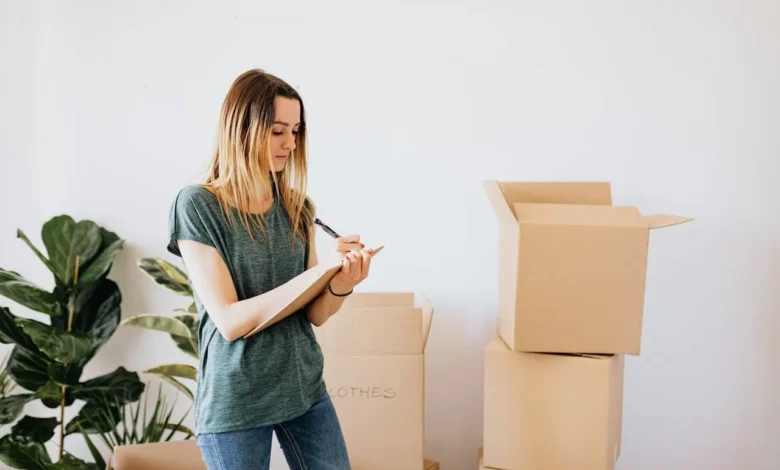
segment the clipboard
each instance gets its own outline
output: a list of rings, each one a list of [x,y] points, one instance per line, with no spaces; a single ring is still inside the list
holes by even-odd
[[[243,336],[244,340],[294,313],[312,301],[324,291],[331,280],[342,268],[341,260],[331,265],[318,264],[299,275],[298,280],[301,276],[307,278],[306,287],[302,289],[289,281],[277,288],[288,292],[280,293],[281,300],[270,308],[262,317],[260,323],[252,330]],[[384,244],[374,249],[371,258],[375,257],[384,248]]]

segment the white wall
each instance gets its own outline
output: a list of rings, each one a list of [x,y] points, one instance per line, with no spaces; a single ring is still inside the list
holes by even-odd
[[[480,184],[484,178],[610,180],[618,203],[697,217],[694,223],[652,234],[642,355],[627,360],[621,469],[776,469],[780,420],[780,299],[774,289],[780,279],[780,189],[776,183],[780,170],[780,4],[776,1],[605,1],[511,2],[464,0],[457,2],[238,2],[218,7],[216,2],[86,1],[30,3],[3,0],[3,69],[2,96],[2,216],[0,220],[1,263],[46,284],[45,273],[14,237],[19,226],[37,241],[41,223],[60,212],[104,223],[129,241],[112,275],[122,285],[124,315],[170,309],[182,303],[147,280],[133,265],[140,256],[168,256],[165,250],[168,207],[177,190],[199,172],[211,149],[219,106],[232,79],[247,68],[262,67],[283,77],[298,87],[308,107],[311,136],[311,190],[323,217],[338,229],[387,246],[364,289],[411,290],[426,294],[438,308],[428,349],[427,454],[448,470],[472,469],[481,440],[482,347],[496,331],[497,223]],[[121,329],[86,373],[105,373],[120,364],[135,370],[183,358],[160,334]]]

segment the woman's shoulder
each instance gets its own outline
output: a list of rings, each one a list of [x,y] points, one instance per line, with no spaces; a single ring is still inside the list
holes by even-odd
[[[216,197],[209,189],[202,185],[198,184],[190,184],[181,188],[178,192],[176,198],[196,201],[211,201]]]

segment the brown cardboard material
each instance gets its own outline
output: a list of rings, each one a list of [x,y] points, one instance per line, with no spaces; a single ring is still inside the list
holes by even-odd
[[[508,470],[548,469],[553,470],[583,469],[594,470],[613,470],[619,457],[622,438],[622,420],[624,355],[588,355],[514,352],[498,337],[485,347],[484,408],[484,467]]]
[[[324,379],[337,412],[347,445],[353,470],[422,470],[423,462],[425,419],[425,350],[433,313],[433,307],[427,301],[420,307],[413,306],[414,295],[400,294],[354,294],[354,298],[315,332],[325,357]]]
[[[300,275],[299,279],[289,281],[278,288],[280,292],[278,303],[269,308],[257,326],[242,338],[247,338],[283,319],[302,308],[324,291],[330,281],[341,269],[341,261],[333,261],[331,265],[322,264],[312,267]],[[385,246],[381,245],[373,250],[372,258],[378,254]],[[297,282],[303,278],[303,283]]]
[[[686,217],[660,215],[642,216],[636,207],[612,206],[610,183],[533,183],[486,181],[484,187],[499,220],[499,335],[513,351],[536,352],[572,352],[640,355],[642,323],[644,309],[649,231],[694,220]]]
[[[195,439],[188,440],[120,446],[115,447],[114,464],[114,470],[208,470],[202,459],[200,450]],[[439,470],[439,462],[432,460],[424,459],[424,470]]]
[[[202,459],[201,452],[194,439],[185,440],[117,446],[114,451],[114,470],[208,470]]]

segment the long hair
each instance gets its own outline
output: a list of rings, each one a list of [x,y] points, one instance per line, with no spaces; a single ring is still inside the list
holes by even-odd
[[[307,180],[307,143],[306,125],[303,101],[296,90],[283,80],[260,69],[253,69],[243,73],[234,80],[222,104],[218,128],[216,149],[209,163],[203,186],[215,193],[230,221],[234,222],[233,213],[230,209],[231,203],[238,211],[242,224],[252,237],[252,226],[258,227],[265,233],[263,214],[249,212],[251,201],[270,197],[279,198],[289,214],[291,222],[292,244],[298,236],[305,244],[311,235],[314,215],[314,206],[306,194]],[[273,172],[270,142],[275,110],[275,99],[278,96],[297,100],[300,104],[300,123],[295,142],[296,146],[282,172]]]

